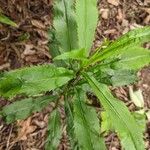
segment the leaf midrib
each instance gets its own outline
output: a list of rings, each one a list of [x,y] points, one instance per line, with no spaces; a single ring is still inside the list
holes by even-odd
[[[130,136],[131,137],[134,144],[136,150],[136,144],[130,130],[128,127],[127,123],[123,120],[122,119],[119,114],[117,110],[115,109],[114,108],[110,101],[109,102],[109,98],[108,100],[107,98],[101,91],[100,92],[98,87],[87,75],[86,78],[87,76],[89,81],[90,80],[101,94],[106,98],[104,99],[107,99],[106,103],[107,101],[107,103],[112,109],[115,113],[120,119],[120,121],[121,119],[124,124],[125,124],[126,128],[127,129],[128,129]]]

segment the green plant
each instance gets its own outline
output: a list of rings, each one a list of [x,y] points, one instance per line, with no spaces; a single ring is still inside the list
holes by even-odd
[[[0,12],[0,23],[3,23],[14,27],[18,27],[18,26],[15,22],[11,20],[6,16],[4,15]]]
[[[54,64],[49,64],[21,69],[2,73],[0,79],[0,96],[11,99],[19,95],[24,96],[28,98],[15,102],[1,109],[1,115],[5,118],[7,123],[10,123],[16,120],[27,118],[31,113],[39,111],[49,104],[50,102],[54,102],[55,106],[53,112],[51,113],[48,128],[48,137],[46,143],[46,150],[54,150],[58,148],[62,133],[61,118],[59,108],[63,106],[65,111],[67,128],[68,139],[70,143],[71,149],[96,150],[101,150],[106,149],[104,141],[103,135],[109,131],[115,131],[121,140],[122,147],[128,150],[144,150],[144,144],[143,135],[144,127],[140,125],[139,121],[136,116],[131,114],[125,104],[113,96],[108,86],[121,86],[137,82],[136,74],[139,69],[150,63],[150,51],[146,49],[142,48],[142,44],[150,40],[150,27],[146,27],[134,30],[126,34],[117,40],[112,42],[104,42],[103,45],[90,54],[90,51],[94,37],[96,25],[97,25],[98,13],[96,6],[96,0],[77,0],[75,4],[73,0],[56,0],[54,4],[54,28],[51,28],[49,33],[50,37],[50,48]],[[97,102],[101,104],[103,110],[98,114],[93,104],[93,100],[89,100],[88,93],[94,93],[97,97]]]

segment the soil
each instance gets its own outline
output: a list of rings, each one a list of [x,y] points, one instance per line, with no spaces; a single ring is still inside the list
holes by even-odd
[[[48,42],[49,42],[48,31],[49,28],[52,23],[52,4],[51,0],[0,0],[0,10],[6,15],[16,22],[19,26],[17,29],[6,25],[0,24],[0,71],[7,71],[25,66],[37,65],[38,64],[51,63],[51,57],[49,53]],[[102,0],[98,2],[98,6],[100,15],[93,47],[99,46],[105,38],[112,40],[117,39],[118,37],[132,29],[143,26],[150,25],[150,0]],[[6,125],[2,118],[0,120],[0,150],[43,150],[45,142],[47,130],[47,126],[49,113],[52,109],[50,105],[41,112],[33,114],[32,116],[23,121],[18,121],[13,124]],[[150,109],[150,68],[148,65],[138,73],[139,81],[134,87],[141,89],[143,93],[145,104],[145,108],[146,110]],[[114,94],[125,102],[131,111],[134,107],[134,104],[129,103],[130,97],[129,99],[128,87],[122,87],[118,88],[113,88],[112,90]],[[119,141],[117,137],[114,133],[110,133],[106,138],[105,137],[108,150],[117,150],[121,149]],[[147,120],[147,129],[145,133],[145,141],[146,149],[150,150],[150,120]],[[62,150],[68,150],[69,148],[66,134],[64,133],[59,149]],[[0,97],[0,108],[11,103]],[[150,46],[148,43],[146,46],[148,49]],[[61,111],[63,115],[63,108]]]

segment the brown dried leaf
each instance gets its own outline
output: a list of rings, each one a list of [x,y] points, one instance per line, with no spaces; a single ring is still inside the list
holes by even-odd
[[[45,29],[45,26],[41,21],[37,20],[31,20],[32,25],[40,29]]]
[[[107,2],[115,6],[118,6],[120,2],[118,1],[120,0],[107,0]]]
[[[32,125],[31,122],[31,117],[26,120],[24,121],[19,121],[18,125],[21,127],[18,131],[18,135],[17,139],[18,141],[23,140],[27,140],[27,138],[28,134],[33,133],[36,129],[37,127]]]

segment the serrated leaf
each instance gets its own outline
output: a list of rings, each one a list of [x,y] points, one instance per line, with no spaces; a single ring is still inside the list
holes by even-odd
[[[15,22],[11,20],[7,17],[4,15],[0,13],[0,23],[3,23],[14,27],[18,27],[18,26]]]
[[[90,59],[89,62],[87,62],[86,66],[90,65],[88,64],[93,64],[99,61],[102,61],[110,57],[113,57],[121,54],[127,50],[131,50],[130,49],[135,50],[131,52],[136,54],[136,52],[135,52],[137,48],[141,47],[144,42],[150,41],[150,27],[143,27],[145,28],[140,28],[133,30],[122,36],[117,40],[113,42],[103,50],[94,54]],[[134,46],[134,49],[133,48]]]
[[[100,102],[103,106],[106,111],[110,117],[110,119],[113,124],[114,128],[121,140],[122,147],[128,150],[144,150],[144,147],[143,134],[141,130],[137,124],[135,120],[125,105],[120,101],[119,101],[115,98],[113,96],[106,85],[102,84],[98,84],[100,83],[93,77],[89,76],[89,75],[84,73],[84,76],[85,78],[91,86],[91,87],[98,98]]]
[[[137,73],[135,71],[129,70],[125,70],[119,69],[117,70],[109,68],[111,67],[102,68],[99,66],[100,67],[96,69],[94,75],[94,76],[99,82],[109,85],[116,86],[120,86],[127,85],[132,83],[136,83],[134,82],[137,81]]]
[[[79,48],[85,48],[87,50],[86,54],[88,57],[90,49],[92,47],[92,43],[94,39],[95,31],[97,23],[98,18],[97,1],[98,0],[77,0],[76,3],[76,15],[78,30],[78,36],[79,44]]]
[[[77,39],[77,27],[75,18],[74,1],[72,0],[56,0],[54,3],[54,18],[53,23],[55,31],[54,32],[55,38],[57,42],[58,47],[60,52],[62,53],[67,51],[71,51],[72,49],[76,49],[78,48]],[[52,51],[56,51],[56,49],[51,49]]]
[[[122,68],[123,69],[128,69],[137,71],[138,70],[145,66],[150,64],[150,51],[147,49],[146,49],[139,47],[135,46],[135,47],[130,48],[120,54],[120,59],[119,61],[112,64],[113,68],[118,69]],[[149,39],[150,41],[150,38]]]
[[[28,117],[33,113],[41,111],[44,107],[45,107],[51,102],[57,99],[57,97],[55,96],[42,96],[44,97],[35,98],[31,98],[20,100],[22,101],[17,101],[7,106],[3,107],[0,113],[1,113],[1,114],[5,119],[8,124],[18,120],[22,120],[27,118]]]
[[[85,93],[80,89],[79,88],[76,92],[75,98],[74,101],[74,124],[76,139],[77,137],[80,147],[80,149],[93,150],[106,149],[104,143],[104,142],[101,136],[100,135],[99,121],[97,117],[96,110],[95,112],[94,108],[87,107],[84,101],[85,99]]]
[[[74,115],[73,110],[74,112],[73,107],[73,103],[69,98],[67,95],[65,98],[65,107],[66,121],[67,126],[66,128],[68,136],[68,139],[70,144],[70,148],[74,150],[78,149],[79,148],[78,141],[75,136],[74,127]]]
[[[56,68],[55,66],[51,65],[40,65],[42,66],[37,66],[26,68],[16,70],[4,73],[3,77],[1,78],[0,79],[0,95],[4,97],[8,97],[10,98],[15,96],[18,94],[34,95],[38,94],[42,92],[50,91],[59,87],[65,84],[70,80],[73,78],[73,72],[64,68],[58,67]]]
[[[74,50],[70,52],[66,52],[62,54],[57,56],[57,57],[54,58],[54,60],[60,60],[60,59],[64,60],[68,59],[81,60],[85,60],[86,58],[85,49],[77,49],[79,50]]]
[[[51,113],[51,114],[48,124],[48,136],[46,141],[45,150],[54,150],[58,149],[59,144],[61,139],[62,131],[61,122],[61,118],[59,113],[57,109],[55,110]]]

